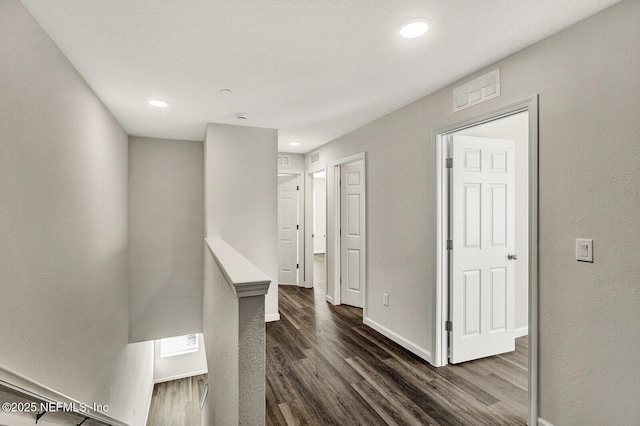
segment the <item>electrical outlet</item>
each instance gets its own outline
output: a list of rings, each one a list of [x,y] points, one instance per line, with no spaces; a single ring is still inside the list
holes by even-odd
[[[389,304],[389,295],[387,293],[383,293],[383,304],[384,306],[388,306]]]

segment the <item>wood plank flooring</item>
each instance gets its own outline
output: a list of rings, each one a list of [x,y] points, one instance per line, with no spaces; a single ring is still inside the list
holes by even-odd
[[[155,384],[153,392],[147,424],[149,426],[174,426],[178,425],[189,426],[199,426],[202,422],[202,413],[200,407],[200,399],[204,390],[204,386],[207,381],[207,375],[199,375],[182,379]]]
[[[361,310],[345,306],[333,306],[324,301],[324,286],[311,289],[281,285],[279,298],[281,321],[267,324],[267,366],[266,383],[267,425],[525,425],[527,409],[527,337],[517,339],[515,352],[461,364],[435,368],[363,324]]]

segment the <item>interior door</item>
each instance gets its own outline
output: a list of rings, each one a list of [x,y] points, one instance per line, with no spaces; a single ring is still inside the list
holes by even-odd
[[[365,215],[364,192],[365,188],[364,175],[364,161],[341,166],[340,201],[341,216],[340,220],[341,254],[341,303],[361,308],[363,307],[363,292],[365,275],[364,236]]]
[[[298,250],[298,190],[297,175],[284,175],[278,177],[278,256],[279,267],[278,280],[280,284],[298,284],[297,262]]]
[[[450,316],[451,320],[450,359],[452,364],[515,350],[514,322],[515,280],[514,244],[515,240],[515,176],[514,165],[515,141],[454,135],[450,140],[449,151],[453,159],[450,184],[451,220],[450,236],[452,243],[450,254]]]

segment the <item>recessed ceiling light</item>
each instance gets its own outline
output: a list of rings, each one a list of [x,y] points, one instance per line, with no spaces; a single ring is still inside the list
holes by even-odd
[[[405,38],[415,38],[420,36],[424,34],[428,31],[429,27],[428,22],[424,19],[414,19],[404,24],[400,31],[400,35]]]
[[[242,120],[246,120],[248,119],[248,115],[245,113],[237,113],[236,116],[237,119]]]
[[[222,94],[232,94],[232,90],[228,89],[221,89],[220,92]]]
[[[299,142],[297,142],[293,141],[295,142],[290,142],[289,145],[292,146],[299,146],[302,144]]]
[[[164,108],[168,107],[168,103],[164,101],[158,100],[149,100],[148,104],[149,103],[152,106],[159,108]]]

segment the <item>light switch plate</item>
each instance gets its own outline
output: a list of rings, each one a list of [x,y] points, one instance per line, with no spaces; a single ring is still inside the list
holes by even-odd
[[[576,239],[576,261],[588,262],[593,263],[593,239]]]

